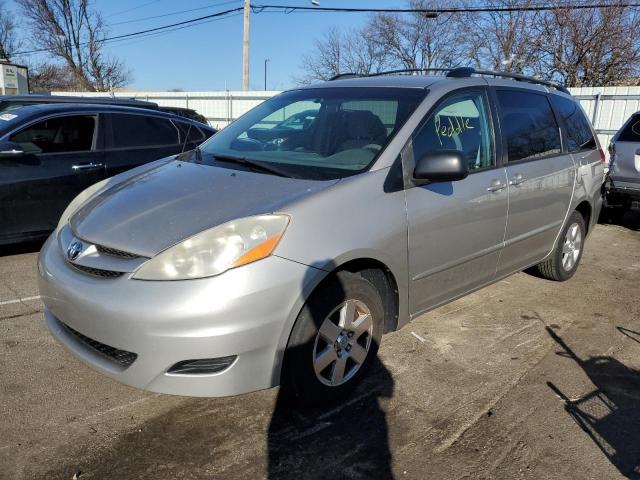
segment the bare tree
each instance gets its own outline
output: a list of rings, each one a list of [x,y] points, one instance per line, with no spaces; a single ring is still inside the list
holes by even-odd
[[[17,32],[17,25],[13,18],[6,9],[4,3],[0,1],[0,58],[10,60],[14,53],[19,50],[22,43],[18,37]]]
[[[80,89],[75,76],[68,67],[45,62],[43,63],[33,63],[29,64],[29,81],[30,91],[37,93],[41,92],[62,91],[70,91]]]
[[[468,59],[467,53],[468,49],[467,37],[464,29],[459,21],[459,14],[440,14],[434,19],[423,13],[417,12],[409,14],[383,13],[372,17],[367,28],[380,49],[386,53],[397,68],[417,69],[455,67],[467,63]],[[422,0],[414,0],[410,2],[411,8],[420,9],[437,8],[445,3]],[[459,2],[446,2],[447,7],[459,5]]]
[[[120,60],[105,55],[103,51],[103,41],[106,36],[107,30],[101,15],[91,9],[90,0],[16,0],[28,21],[32,40],[34,47],[45,49],[58,59],[62,61],[75,78],[80,88],[89,91],[104,91],[126,85],[129,80],[130,75]]]
[[[539,67],[539,75],[560,81],[568,86],[604,86],[625,83],[638,83],[640,74],[640,37],[636,32],[640,31],[640,13],[637,9],[623,6],[618,1],[605,8],[582,9],[578,10],[556,9],[543,16],[538,24],[540,32],[540,52],[542,61]]]
[[[336,75],[343,73],[370,74],[384,70],[388,63],[388,56],[372,38],[372,33],[366,29],[349,31],[345,33],[333,27],[325,33],[322,39],[315,41],[313,51],[303,57],[302,62],[303,76],[296,81],[303,84],[321,80],[326,80]]]
[[[530,74],[537,71],[540,60],[539,43],[539,32],[536,27],[540,14],[536,11],[501,11],[465,15],[470,45],[469,56],[477,67],[509,72]],[[494,0],[493,5],[498,8],[506,8],[531,5],[531,0]]]
[[[468,63],[468,45],[465,35],[461,34],[459,17],[454,14],[442,14],[433,19],[422,13],[401,14],[389,13],[379,13],[371,16],[363,28],[344,33],[334,27],[326,32],[322,39],[315,42],[313,51],[303,57],[302,68],[307,74],[298,82],[305,83],[315,80],[324,80],[340,73],[349,72],[363,74],[378,72],[393,68],[417,69],[459,66]],[[413,0],[410,5],[415,8],[436,8],[440,3],[424,0]]]

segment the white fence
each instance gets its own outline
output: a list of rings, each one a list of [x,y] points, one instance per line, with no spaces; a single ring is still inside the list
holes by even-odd
[[[578,99],[589,117],[596,130],[601,144],[606,151],[609,142],[611,138],[628,118],[634,113],[640,111],[640,87],[584,87],[570,89],[572,95]]]
[[[220,129],[266,99],[280,92],[277,91],[229,91],[183,92],[130,91],[128,92],[116,92],[113,96],[151,101],[163,106],[176,106],[194,109],[206,117],[213,127]],[[630,115],[640,110],[640,87],[590,87],[588,88],[571,88],[571,92],[581,103],[597,131],[601,143],[605,150],[611,137]],[[54,95],[109,96],[109,93],[71,92],[53,92]]]

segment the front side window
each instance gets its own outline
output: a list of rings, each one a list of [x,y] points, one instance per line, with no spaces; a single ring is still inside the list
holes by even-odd
[[[597,145],[588,121],[585,116],[578,103],[568,98],[557,95],[551,95],[551,102],[563,120],[565,125],[568,151],[572,153],[584,150],[590,150],[595,149]]]
[[[279,170],[296,177],[316,179],[345,177],[364,171],[371,165],[422,100],[426,94],[425,89],[409,88],[390,88],[332,87],[285,92],[264,102],[216,134],[202,146],[203,162],[215,162],[217,156],[221,161],[225,155],[271,164]]]
[[[508,160],[510,162],[540,158],[561,153],[561,142],[559,129],[547,97],[542,94],[521,91],[505,90],[498,90],[497,94],[500,110],[500,120],[507,146]]]
[[[422,125],[413,139],[414,158],[417,160],[432,153],[455,150],[462,153],[463,157],[467,162],[470,171],[487,168],[494,165],[493,142],[493,137],[486,98],[482,92],[466,92],[453,95],[437,106]]]
[[[178,128],[169,120],[152,116],[119,114],[112,114],[113,143],[115,148],[126,148],[147,147],[175,145],[180,143]]]
[[[63,116],[48,119],[30,126],[11,136],[10,141],[19,144],[25,153],[32,154],[65,153],[70,152],[87,151],[92,149],[96,119],[92,116]]]
[[[618,141],[627,142],[640,142],[640,114],[635,114],[630,120],[625,127],[618,137]]]

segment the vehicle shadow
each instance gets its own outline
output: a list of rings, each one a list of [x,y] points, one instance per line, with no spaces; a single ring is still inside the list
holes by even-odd
[[[625,211],[620,211],[609,208],[603,208],[597,223],[604,224],[609,224],[616,225],[635,231],[640,231],[640,209],[632,209]]]
[[[31,253],[39,252],[46,239],[44,238],[39,240],[7,245],[0,246],[0,257]]]
[[[585,432],[621,474],[631,479],[640,479],[640,371],[627,367],[615,358],[608,356],[599,356],[582,359],[551,328],[547,327],[548,334],[562,349],[557,355],[573,359],[583,370],[596,388],[591,392],[577,399],[572,398],[551,382],[546,383],[564,402],[566,411]]]
[[[268,430],[268,479],[393,479],[386,416],[378,400],[392,396],[394,383],[391,374],[376,357],[364,382],[343,403],[332,408],[302,408],[290,397],[280,391]]]

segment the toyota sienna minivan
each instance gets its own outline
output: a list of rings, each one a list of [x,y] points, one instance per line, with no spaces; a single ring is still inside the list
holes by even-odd
[[[227,396],[280,385],[306,403],[338,400],[360,380],[376,353],[383,333],[399,329],[419,315],[534,265],[543,277],[561,282],[574,275],[601,206],[604,155],[579,104],[561,86],[531,78],[462,68],[440,75],[409,75],[343,76],[319,85],[284,92],[257,106],[194,150],[147,164],[91,186],[69,205],[39,256],[39,284],[48,326],[59,342],[90,366],[123,383],[156,392],[194,396]],[[292,128],[282,128],[283,121],[304,111],[310,120]]]

